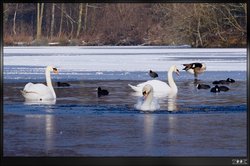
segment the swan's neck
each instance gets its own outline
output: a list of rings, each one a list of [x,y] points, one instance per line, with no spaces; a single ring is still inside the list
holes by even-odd
[[[169,70],[168,75],[168,83],[172,91],[172,92],[177,93],[178,90],[176,85],[173,79],[173,70]]]
[[[150,106],[152,102],[153,98],[153,94],[152,91],[151,91],[146,98],[143,103],[143,106]]]
[[[46,74],[45,72],[46,78],[46,82],[48,87],[51,91],[53,95],[54,98],[56,98],[56,95],[54,89],[52,85],[51,79],[50,72],[47,68],[46,70]]]

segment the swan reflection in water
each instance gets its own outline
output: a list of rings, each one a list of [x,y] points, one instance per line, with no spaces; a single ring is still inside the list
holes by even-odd
[[[55,121],[55,116],[52,114],[42,114],[38,113],[40,114],[29,114],[25,115],[25,123],[27,127],[27,128],[31,128],[31,127],[36,130],[32,130],[32,134],[41,135],[45,135],[45,137],[37,137],[37,140],[33,140],[33,142],[41,141],[38,139],[42,139],[44,142],[45,147],[45,151],[47,154],[52,150],[53,150],[55,142],[56,126]],[[53,112],[53,109],[50,107],[52,106],[45,106],[45,112],[49,113]],[[34,104],[34,102],[30,103],[27,104]],[[30,129],[26,130],[29,131],[29,130]],[[48,104],[47,102],[46,104]]]
[[[153,148],[154,144],[154,132],[155,134],[154,130],[156,118],[156,116],[152,114],[144,114],[144,128],[143,132],[144,130],[145,146],[147,152],[151,152],[149,151]]]
[[[167,108],[168,106],[168,111],[177,111],[176,100],[177,95],[170,95],[167,97],[168,101],[168,103],[167,101],[168,105]]]
[[[167,95],[169,96],[164,96],[164,99],[162,95],[162,97],[155,98],[155,101],[159,101],[156,103],[158,103],[161,108],[162,108],[166,107],[164,108],[168,111],[176,111],[178,110],[176,101],[177,95]],[[133,92],[131,93],[130,94],[130,95],[135,96],[139,96],[139,93],[137,92]],[[137,102],[137,106],[141,101],[140,100],[140,97]]]

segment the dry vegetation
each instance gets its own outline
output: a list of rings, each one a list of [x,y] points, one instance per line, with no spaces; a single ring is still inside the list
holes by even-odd
[[[246,47],[246,38],[247,32],[246,28],[247,22],[247,9],[245,3],[219,3],[215,4],[209,3],[199,3],[195,4],[187,3],[113,3],[75,3],[71,4],[57,3],[4,3],[4,44],[7,45],[100,45],[179,45],[186,44],[195,47]]]

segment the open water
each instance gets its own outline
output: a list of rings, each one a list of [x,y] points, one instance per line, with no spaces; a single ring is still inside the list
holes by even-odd
[[[106,71],[87,69],[82,71],[75,68],[72,62],[72,68],[63,63],[58,69],[60,74],[51,76],[57,96],[56,102],[48,103],[37,103],[25,102],[20,92],[27,82],[45,82],[44,69],[45,65],[33,65],[33,61],[44,60],[32,52],[28,56],[31,60],[25,65],[18,63],[18,59],[10,62],[9,58],[25,56],[17,53],[8,54],[8,47],[4,57],[4,101],[3,105],[4,111],[4,143],[3,152],[4,156],[133,156],[246,156],[247,150],[247,106],[246,71],[238,69],[234,66],[231,70],[225,70],[218,67],[218,71],[210,70],[199,76],[199,81],[195,82],[192,75],[183,71],[180,76],[173,75],[179,91],[176,97],[172,98],[167,97],[158,99],[161,108],[153,112],[145,112],[135,109],[135,105],[139,97],[134,96],[128,84],[134,85],[150,79],[146,71],[141,71],[136,67],[130,70]],[[198,90],[195,85],[200,82],[212,86],[212,81],[229,78],[236,79],[235,83],[226,85],[231,89],[227,92],[213,93],[208,90]],[[208,60],[192,58],[192,49],[187,60],[181,54],[176,55],[177,58],[171,61],[181,66],[183,61],[200,61],[211,62],[207,54],[205,56]],[[230,64],[246,62],[240,51],[240,58],[231,59],[226,57],[217,60],[217,64],[230,60]],[[97,97],[96,88],[99,86],[110,91],[108,96]],[[159,80],[166,81],[166,71],[155,68],[159,75]],[[70,87],[59,87],[55,84],[59,81],[70,83]],[[57,55],[61,61],[64,56]],[[96,62],[97,68],[102,64]],[[107,53],[104,57],[110,57]],[[75,64],[80,66],[79,61]],[[155,54],[153,58],[158,58]],[[230,69],[230,65],[225,68]],[[223,53],[218,52],[219,56]],[[143,54],[138,56],[144,57]]]

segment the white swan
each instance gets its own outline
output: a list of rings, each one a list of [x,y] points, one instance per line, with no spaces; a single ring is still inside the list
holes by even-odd
[[[58,70],[57,69],[50,66],[47,66],[45,71],[46,79],[47,86],[43,84],[40,83],[34,84],[30,82],[26,84],[23,90],[24,91],[21,91],[22,94],[26,100],[34,100],[38,101],[51,100],[56,99],[56,95],[51,82],[50,72],[52,72],[52,71],[57,74],[58,72]]]
[[[154,111],[160,108],[160,106],[157,102],[157,101],[153,99],[153,87],[150,85],[149,84],[145,85],[142,89],[142,92],[143,98],[140,98],[140,99],[136,105],[135,106],[136,109],[144,111]]]
[[[178,90],[178,89],[173,79],[173,77],[172,73],[174,72],[178,75],[179,75],[179,71],[176,66],[177,65],[172,65],[169,70],[168,73],[168,84],[162,81],[158,80],[150,80],[139,84],[135,86],[128,84],[135,92],[141,92],[143,87],[148,84],[152,86],[154,90],[154,96],[161,97],[163,97],[169,94],[177,94]]]

